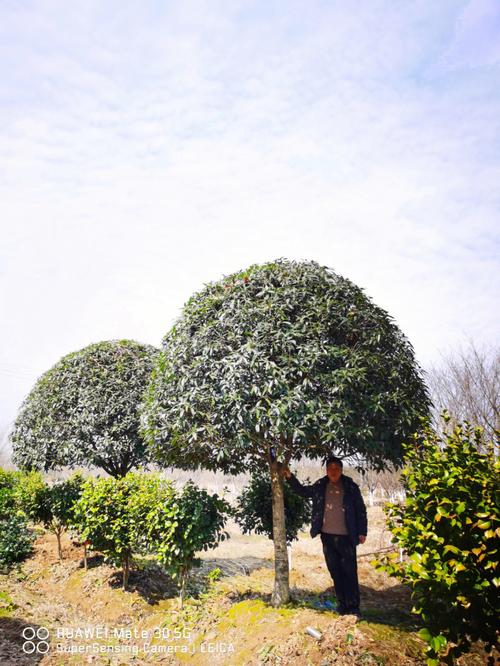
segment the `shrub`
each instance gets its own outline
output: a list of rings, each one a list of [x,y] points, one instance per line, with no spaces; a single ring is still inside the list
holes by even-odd
[[[409,559],[399,563],[395,554],[379,561],[377,566],[411,586],[414,600],[414,611],[420,615],[425,626],[420,635],[429,643],[427,651],[429,665],[438,664],[438,655],[446,653],[450,659],[466,650],[472,641],[483,640],[488,650],[497,639],[500,574],[498,569],[500,536],[499,479],[500,466],[492,447],[485,453],[480,453],[481,430],[465,424],[457,426],[444,440],[428,428],[406,448],[406,466],[402,476],[407,498],[403,504],[391,504],[387,506],[388,524],[396,543],[409,554]]]
[[[180,602],[182,606],[190,570],[201,562],[196,556],[197,551],[212,549],[229,536],[224,530],[225,520],[231,509],[228,503],[215,494],[211,495],[204,490],[198,488],[191,482],[187,482],[181,491],[177,491],[170,483],[159,489],[162,500],[152,505],[145,519],[146,537],[149,549],[153,551],[158,561],[174,579],[179,581]]]
[[[116,566],[121,566],[123,571],[123,589],[127,589],[130,567],[133,553],[138,551],[144,540],[142,533],[145,526],[145,515],[146,505],[144,501],[149,496],[145,489],[150,481],[143,475],[129,473],[121,478],[88,479],[83,483],[81,495],[74,507],[74,525],[83,540],[91,543],[93,548],[103,553],[106,559]],[[138,504],[137,499],[138,494],[142,497],[142,503]],[[138,505],[144,510],[139,512]]]
[[[47,492],[48,486],[41,473],[33,471],[22,474],[16,487],[15,493],[16,505],[19,509],[27,518],[36,523],[42,523],[50,516],[49,509],[45,499]]]
[[[19,484],[18,493],[20,507],[33,522],[43,523],[44,527],[55,534],[57,539],[59,560],[62,559],[61,536],[63,531],[72,524],[74,516],[74,506],[80,495],[84,479],[79,473],[65,480],[57,481],[52,485],[48,485],[37,471],[25,475],[24,480]]]
[[[0,520],[6,519],[14,513],[16,509],[16,490],[22,474],[19,472],[4,470],[0,468]]]
[[[238,498],[235,518],[244,533],[254,532],[258,534],[265,534],[268,538],[273,539],[272,501],[271,482],[268,475],[263,473],[255,473]],[[286,538],[288,544],[297,537],[299,531],[310,519],[311,510],[308,500],[300,497],[287,483],[284,487]]]
[[[25,518],[19,515],[14,515],[9,518],[4,519],[0,521],[0,566],[4,566],[8,567],[14,563],[19,562],[26,558],[31,552],[35,535],[28,527]]]
[[[87,540],[111,562],[123,567],[123,589],[127,586],[130,567],[134,553],[152,553],[173,579],[179,579],[181,602],[184,597],[189,570],[199,562],[195,556],[197,551],[213,548],[228,535],[223,530],[225,518],[230,509],[229,505],[216,495],[211,495],[188,482],[180,492],[171,483],[163,481],[158,476],[130,473],[120,479],[102,479],[86,481],[74,511],[74,523],[82,538]]]

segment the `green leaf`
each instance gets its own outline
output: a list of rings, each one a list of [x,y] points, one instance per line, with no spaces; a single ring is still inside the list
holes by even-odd
[[[430,642],[432,638],[432,634],[430,632],[427,628],[421,628],[423,629],[419,630],[418,634],[422,640],[427,641],[425,642]]]

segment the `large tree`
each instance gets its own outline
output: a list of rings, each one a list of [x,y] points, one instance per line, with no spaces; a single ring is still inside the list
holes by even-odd
[[[133,468],[147,461],[147,449],[139,431],[139,409],[144,391],[149,381],[155,357],[158,351],[154,347],[128,340],[98,342],[65,356],[39,379],[21,407],[11,435],[14,462],[21,468],[45,470],[68,466],[98,467],[115,477],[123,476]]]
[[[279,261],[255,266],[208,285],[188,301],[179,320],[164,339],[144,407],[144,432],[158,462],[187,469],[205,468],[233,473],[267,467],[272,483],[275,572],[274,605],[288,602],[289,596],[283,485],[280,464],[304,456],[321,457],[333,452],[342,456],[361,454],[366,465],[382,470],[389,461],[400,462],[402,441],[419,426],[419,417],[428,412],[429,402],[412,347],[385,311],[378,307],[353,283],[314,262]]]

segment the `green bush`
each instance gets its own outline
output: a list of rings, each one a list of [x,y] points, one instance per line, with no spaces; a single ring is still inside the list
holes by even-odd
[[[152,503],[144,524],[148,547],[155,555],[159,562],[173,578],[179,581],[180,600],[181,606],[185,595],[187,581],[190,570],[201,562],[196,556],[197,552],[214,548],[229,535],[224,530],[225,518],[232,512],[229,504],[215,494],[211,495],[204,490],[198,488],[191,482],[187,482],[181,491],[177,491],[171,484],[165,484],[161,487],[157,487],[162,500]]]
[[[22,476],[20,472],[4,470],[0,468],[0,520],[4,520],[13,514],[16,509],[16,493],[17,487]]]
[[[377,566],[412,587],[414,611],[420,615],[425,626],[420,635],[428,642],[428,665],[438,664],[438,656],[445,655],[449,660],[468,649],[472,641],[483,640],[488,650],[498,638],[500,572],[498,567],[500,538],[499,478],[500,464],[492,448],[481,453],[481,430],[465,424],[457,427],[443,440],[428,428],[406,448],[406,466],[402,477],[407,496],[403,505],[391,504],[387,506],[388,524],[396,543],[409,554],[407,561],[399,562],[395,553],[379,561]]]
[[[19,472],[0,469],[0,567],[7,567],[26,558],[31,552],[35,535],[27,526],[26,517],[21,514],[19,500],[19,491],[25,476]]]
[[[79,498],[84,480],[80,474],[76,474],[65,480],[58,481],[51,485],[46,483],[40,473],[36,472],[26,473],[18,486],[17,493],[19,506],[28,517],[34,522],[43,524],[45,528],[56,535],[58,546],[58,555],[62,560],[61,536],[63,531],[68,528],[74,521],[73,511],[75,503]]]
[[[79,500],[75,504],[73,514],[73,525],[80,535],[82,540],[90,542],[93,548],[104,554],[105,558],[113,564],[123,568],[123,590],[127,587],[130,568],[133,553],[141,551],[141,545],[144,541],[143,535],[145,516],[149,494],[147,489],[154,481],[143,475],[128,473],[125,477],[117,478],[88,479],[83,484]],[[142,499],[138,504],[137,497]]]
[[[198,563],[195,552],[214,547],[228,535],[223,530],[225,518],[230,509],[229,505],[216,495],[210,495],[188,482],[180,492],[171,483],[163,481],[158,476],[129,473],[124,478],[89,480],[83,484],[83,490],[74,510],[74,525],[83,539],[87,540],[111,562],[123,567],[123,587],[126,588],[133,554],[152,553],[159,562],[173,578],[179,580],[181,599],[183,598],[190,569]]]
[[[244,533],[254,532],[258,534],[265,534],[268,538],[273,539],[272,495],[269,475],[263,472],[253,474],[249,483],[243,490],[237,501],[237,506],[235,518]],[[286,536],[287,544],[297,538],[298,533],[305,524],[310,521],[311,510],[309,501],[296,494],[289,485],[285,483],[284,490]]]
[[[31,553],[35,535],[28,527],[25,518],[19,515],[14,515],[9,518],[0,520],[0,566],[4,567],[8,567],[14,563],[22,561]]]
[[[48,486],[41,473],[36,471],[31,471],[22,474],[16,486],[15,493],[16,506],[27,518],[36,523],[43,522],[48,515],[48,508],[44,500],[46,495]]]

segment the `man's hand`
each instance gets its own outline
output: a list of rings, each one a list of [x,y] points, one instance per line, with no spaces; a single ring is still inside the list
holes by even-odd
[[[359,535],[359,540],[360,544],[364,544],[366,540],[366,535]]]
[[[285,477],[287,479],[289,479],[291,476],[292,475],[287,465],[283,464],[280,467],[280,471],[281,475]]]

